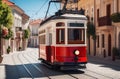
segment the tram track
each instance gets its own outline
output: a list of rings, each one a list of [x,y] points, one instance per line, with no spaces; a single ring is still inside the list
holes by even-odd
[[[71,74],[66,73],[59,71],[57,72],[59,72],[67,75],[75,79],[80,79],[78,77],[74,76]],[[92,76],[88,74],[81,74],[89,77],[90,77],[94,79],[99,79],[96,77]],[[27,55],[28,55],[32,58],[37,62],[39,61],[34,58],[34,57],[27,53]]]
[[[15,60],[15,58],[16,56],[19,62],[20,60],[20,63],[23,67],[29,76],[29,78],[34,79],[34,78],[30,71],[29,70],[22,61],[19,56],[20,56],[20,52],[19,54],[13,55],[11,56],[14,64],[15,66],[18,65]],[[16,70],[19,72],[16,74],[20,74],[18,69],[16,66]],[[18,76],[20,79],[20,75]]]
[[[29,75],[32,79],[34,79],[33,75],[32,74],[23,62],[20,57],[21,54],[18,54],[17,56],[22,65]]]
[[[88,74],[84,73],[83,72],[78,75],[78,73],[76,74],[71,74],[63,72],[65,74],[67,74],[72,77],[76,79],[82,79],[80,78],[85,77],[85,79],[87,78],[88,79],[98,79],[98,78]]]
[[[35,68],[46,77],[49,79],[51,79],[45,72],[44,74],[44,70],[43,72],[39,67],[34,64],[26,57],[22,54],[23,57],[30,63],[31,63],[31,65]]]
[[[63,73],[59,71],[59,73],[68,75],[69,76],[75,79],[80,79],[70,74]],[[34,59],[34,61],[38,62],[39,64],[38,60],[37,60],[31,56],[32,55],[26,54],[28,55]],[[24,57],[25,57],[25,56],[24,55]],[[58,71],[57,70],[57,72],[58,72]]]
[[[17,58],[20,62],[21,64],[29,75],[29,78],[34,79],[35,79],[35,78],[31,72],[26,65],[26,63],[25,65],[21,57],[19,56],[23,56],[24,57],[23,53],[19,53],[18,55],[17,53]],[[40,69],[36,66],[30,62],[31,65],[41,73],[42,73],[44,72],[40,71]],[[13,55],[12,54],[12,58],[15,65],[17,65],[15,62]],[[48,77],[47,79],[51,79],[51,78],[47,76],[44,74],[45,77]],[[25,59],[28,61],[26,58]]]
[[[89,72],[91,72],[98,75],[99,76],[100,76],[104,78],[110,79],[114,79],[114,78],[101,74],[87,69],[84,71],[85,73],[79,75],[82,75],[87,76],[93,79],[99,79],[99,77],[95,77],[95,76],[88,73],[86,73],[86,71]],[[74,76],[74,74],[65,73],[60,71],[56,71],[62,73],[64,73],[62,74],[68,75],[73,78],[76,79],[80,79],[78,77]],[[27,53],[27,55],[28,55],[35,61],[39,63],[40,63],[36,58]]]

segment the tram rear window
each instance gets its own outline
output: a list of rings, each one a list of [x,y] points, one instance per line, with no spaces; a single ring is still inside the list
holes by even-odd
[[[72,27],[84,27],[84,23],[69,23],[69,26]]]

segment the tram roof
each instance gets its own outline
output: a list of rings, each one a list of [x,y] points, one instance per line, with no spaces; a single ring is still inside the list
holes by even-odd
[[[54,15],[44,20],[40,25],[42,25],[51,20],[60,19],[70,19],[83,20],[87,20],[87,17],[85,15],[75,14],[64,14],[62,15],[58,16],[60,15],[56,16],[58,15]]]

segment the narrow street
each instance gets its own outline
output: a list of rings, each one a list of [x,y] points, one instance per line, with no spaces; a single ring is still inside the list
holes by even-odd
[[[71,70],[61,71],[53,70],[49,68],[48,68],[44,65],[38,60],[38,49],[36,48],[29,48],[25,51],[23,51],[7,54],[6,53],[3,57],[2,63],[0,65],[0,79],[120,79],[120,65],[119,63],[117,64],[118,61],[114,61],[116,62],[105,60],[105,59],[101,61],[101,58],[89,57],[88,56],[89,60],[87,65],[87,69],[77,70]]]

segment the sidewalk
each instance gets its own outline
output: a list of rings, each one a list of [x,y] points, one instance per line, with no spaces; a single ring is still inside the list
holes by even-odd
[[[88,62],[92,62],[95,61],[101,63],[106,63],[112,65],[119,66],[120,68],[120,59],[116,59],[115,61],[112,61],[112,58],[108,57],[105,58],[96,56],[89,56],[88,54]]]

